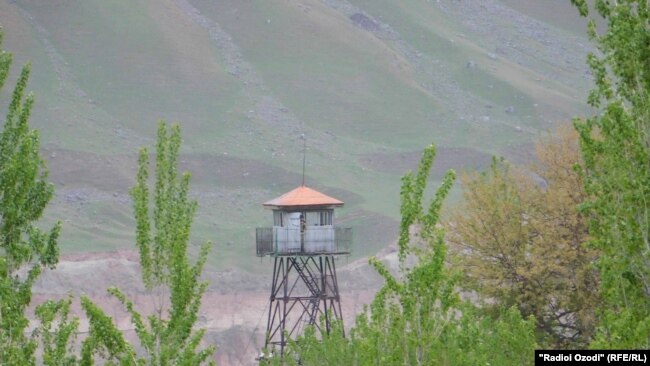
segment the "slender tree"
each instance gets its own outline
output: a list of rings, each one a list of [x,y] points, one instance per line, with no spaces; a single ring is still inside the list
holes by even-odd
[[[90,335],[83,344],[82,361],[88,365],[95,356],[126,365],[190,365],[213,364],[210,358],[215,348],[211,346],[199,350],[205,330],[194,330],[202,298],[207,285],[200,278],[210,247],[207,242],[202,245],[196,262],[192,264],[188,257],[189,235],[197,204],[188,198],[190,174],[185,172],[181,177],[177,172],[177,160],[181,142],[180,126],[174,124],[169,131],[165,122],[159,123],[156,153],[156,170],[153,209],[150,204],[149,177],[149,151],[144,147],[140,152],[136,185],[131,192],[134,202],[137,229],[136,240],[140,255],[144,285],[156,299],[156,312],[145,319],[135,308],[134,304],[118,288],[110,288],[109,292],[122,302],[129,314],[145,356],[138,356],[114,325],[112,320],[87,299],[82,299],[82,304],[90,321]]]
[[[48,300],[36,308],[36,317],[38,320],[38,326],[33,333],[33,339],[40,343],[39,347],[41,352],[40,360],[44,366],[74,366],[79,364],[79,358],[77,357],[76,342],[78,334],[79,318],[70,315],[71,308],[72,296],[58,301]]]
[[[575,125],[581,135],[581,149],[586,163],[585,186],[591,198],[582,208],[592,219],[590,224],[591,244],[602,252],[598,264],[601,280],[601,290],[605,301],[599,317],[599,333],[594,347],[631,348],[650,348],[650,61],[650,5],[647,0],[594,1],[591,10],[586,0],[571,0],[583,16],[595,15],[604,18],[608,27],[599,35],[594,19],[590,19],[588,33],[599,49],[599,54],[589,54],[588,62],[592,70],[596,86],[591,92],[588,100],[591,105],[600,109],[600,114],[584,121],[576,121]]]
[[[25,94],[30,71],[30,65],[24,66],[14,89],[0,136],[0,365],[29,365],[35,363],[35,350],[38,343],[24,334],[30,321],[24,313],[31,301],[32,287],[44,268],[53,268],[58,261],[59,255],[57,241],[60,230],[60,223],[56,223],[49,231],[43,231],[34,224],[40,219],[46,206],[52,197],[54,190],[53,185],[47,182],[47,173],[44,162],[39,154],[40,142],[38,131],[30,129],[28,122],[34,101],[33,94]],[[0,51],[0,90],[7,79],[12,61],[12,54]],[[2,32],[0,28],[0,49],[2,45]]]
[[[0,365],[36,365],[36,349],[41,345],[39,361],[46,366],[92,365],[97,358],[109,364],[134,365],[191,365],[210,364],[214,346],[199,350],[205,330],[194,331],[202,296],[207,285],[199,279],[209,251],[209,243],[202,244],[197,261],[193,265],[188,258],[189,234],[197,204],[188,198],[190,175],[186,173],[179,177],[176,168],[181,139],[179,125],[173,125],[170,132],[162,121],[158,130],[156,178],[153,213],[150,209],[148,183],[148,151],[141,149],[137,184],[132,191],[137,225],[137,245],[140,251],[145,286],[157,297],[156,313],[145,318],[136,311],[132,302],[115,287],[108,291],[122,302],[131,316],[145,356],[140,355],[134,346],[129,344],[110,318],[86,296],[80,301],[89,321],[89,334],[83,341],[79,358],[75,344],[80,319],[70,315],[71,298],[47,302],[36,307],[36,317],[39,321],[31,337],[26,334],[29,320],[25,312],[31,301],[32,287],[43,268],[55,268],[59,255],[57,241],[60,230],[59,222],[46,233],[35,225],[53,194],[53,185],[47,182],[47,171],[39,152],[39,133],[28,126],[34,96],[25,92],[31,66],[26,65],[19,76],[0,136]],[[13,56],[3,50],[0,54],[0,89],[7,79]],[[0,28],[0,48],[2,44],[2,33]]]

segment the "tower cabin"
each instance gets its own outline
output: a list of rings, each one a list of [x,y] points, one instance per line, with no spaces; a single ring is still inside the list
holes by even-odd
[[[334,212],[335,208],[343,206],[343,202],[303,185],[263,204],[273,212],[273,227],[256,228],[257,255],[261,257],[266,255],[277,256],[318,255],[333,255],[350,254],[351,228],[339,228],[334,225],[335,216]]]

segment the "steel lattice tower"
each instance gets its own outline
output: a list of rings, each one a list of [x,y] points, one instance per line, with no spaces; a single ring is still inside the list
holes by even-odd
[[[274,257],[274,267],[269,302],[265,347],[268,352],[283,354],[288,339],[300,334],[306,325],[313,325],[321,332],[330,333],[332,320],[342,320],[339,289],[336,272],[336,256],[350,254],[352,229],[334,227],[334,208],[342,206],[343,202],[304,186],[301,186],[263,205],[273,210],[274,227],[258,228],[256,232],[257,255]]]

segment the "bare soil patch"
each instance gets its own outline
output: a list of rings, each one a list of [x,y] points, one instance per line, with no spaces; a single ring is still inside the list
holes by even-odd
[[[109,155],[101,155],[84,152],[56,149],[44,149],[43,153],[47,160],[51,178],[57,185],[89,186],[103,191],[120,190],[133,186],[137,168],[137,154]],[[258,161],[229,156],[210,154],[182,154],[179,158],[179,172],[189,171],[192,175],[194,184],[207,184],[216,183],[222,186],[239,188],[243,186],[258,185],[263,182],[275,182],[279,184],[300,181],[300,175]],[[156,159],[152,155],[150,160]]]
[[[235,269],[219,272],[206,272],[204,278],[211,283],[204,297],[197,326],[207,330],[204,343],[218,346],[215,357],[219,365],[253,365],[255,356],[259,354],[263,344],[268,310],[272,265],[271,261],[261,264],[268,267],[268,273],[254,274]],[[134,301],[136,309],[146,315],[154,312],[154,297],[147,293],[142,286],[137,252],[133,250],[86,253],[64,255],[55,270],[45,272],[34,288],[33,305],[39,304],[48,299],[62,298],[69,295],[74,296],[73,313],[81,318],[80,329],[84,333],[88,326],[79,304],[78,295],[87,295],[110,316],[131,342],[136,339],[129,316],[118,301],[105,292],[108,287],[115,286],[121,289]],[[383,281],[367,264],[367,259],[362,259],[345,265],[345,258],[337,261],[342,310],[346,327],[351,326],[356,316],[371,300]]]
[[[137,154],[109,155],[103,155],[59,149],[43,149],[43,154],[46,158],[51,180],[59,187],[71,188],[88,187],[101,191],[126,193],[134,185],[137,168]],[[182,154],[179,158],[179,171],[192,173],[192,186],[217,186],[229,188],[262,188],[266,186],[293,187],[301,182],[302,178],[299,174],[260,161],[218,154]],[[364,201],[360,195],[342,189],[329,189],[329,194],[334,195],[348,203],[359,203]],[[150,160],[154,161],[155,157],[151,156]]]

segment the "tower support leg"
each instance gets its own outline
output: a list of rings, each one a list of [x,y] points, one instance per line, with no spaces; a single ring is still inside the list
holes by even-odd
[[[313,325],[321,332],[330,333],[333,320],[342,320],[339,290],[336,273],[335,258],[331,255],[315,255],[311,256],[275,256],[267,323],[265,349],[269,352],[283,354],[289,338],[293,339],[301,333],[306,325]],[[323,320],[323,330],[320,322],[321,316]]]

